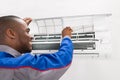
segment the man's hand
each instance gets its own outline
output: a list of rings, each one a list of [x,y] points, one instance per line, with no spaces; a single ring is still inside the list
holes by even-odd
[[[23,19],[26,23],[28,25],[31,23],[32,19],[28,17],[27,17]]]
[[[67,27],[63,29],[62,32],[62,37],[69,36],[71,39],[71,37],[73,30],[69,27]]]

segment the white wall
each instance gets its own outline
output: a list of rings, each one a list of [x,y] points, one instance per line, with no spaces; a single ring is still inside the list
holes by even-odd
[[[50,17],[63,16],[81,15],[98,14],[108,13],[112,13],[112,18],[111,16],[112,23],[110,24],[111,26],[109,27],[111,31],[112,39],[112,44],[113,51],[112,49],[111,57],[106,59],[107,58],[83,58],[76,55],[74,55],[73,63],[72,64],[70,68],[66,73],[60,80],[120,80],[120,41],[120,36],[119,38],[120,30],[120,10],[119,5],[120,1],[118,0],[18,0],[1,0],[0,3],[0,16],[5,15],[13,15],[13,14],[21,17],[25,17],[40,18]]]

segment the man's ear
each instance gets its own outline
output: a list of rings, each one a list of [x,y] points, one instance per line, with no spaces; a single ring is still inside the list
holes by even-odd
[[[16,34],[14,30],[10,28],[9,27],[6,31],[6,34],[9,38],[14,39],[15,39]]]

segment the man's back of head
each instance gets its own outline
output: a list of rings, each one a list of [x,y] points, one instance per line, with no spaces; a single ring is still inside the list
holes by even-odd
[[[19,17],[11,15],[7,16],[4,16],[0,17],[0,35],[1,33],[0,38],[0,42],[2,40],[3,41],[5,37],[5,33],[6,29],[11,28],[13,29],[17,24],[17,21],[14,19],[21,19]]]

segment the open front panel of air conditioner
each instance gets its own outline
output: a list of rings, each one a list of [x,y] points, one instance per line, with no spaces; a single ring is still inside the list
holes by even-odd
[[[98,45],[99,47],[98,43],[102,40],[101,39],[98,35],[98,33],[103,32],[106,30],[104,29],[98,29],[107,25],[104,25],[106,17],[110,16],[112,14],[100,14],[96,15],[91,15],[75,16],[58,17],[49,18],[35,19],[34,20],[38,28],[38,32],[33,34],[34,39],[33,39],[32,43],[33,47],[33,50],[44,51],[42,50],[47,50],[49,51],[54,50],[58,50],[60,45],[61,37],[61,31],[62,31],[64,27],[69,26],[73,29],[72,38],[71,38],[73,42],[74,48],[74,53],[83,55],[84,54],[99,54]],[[95,28],[98,27],[100,28]]]

